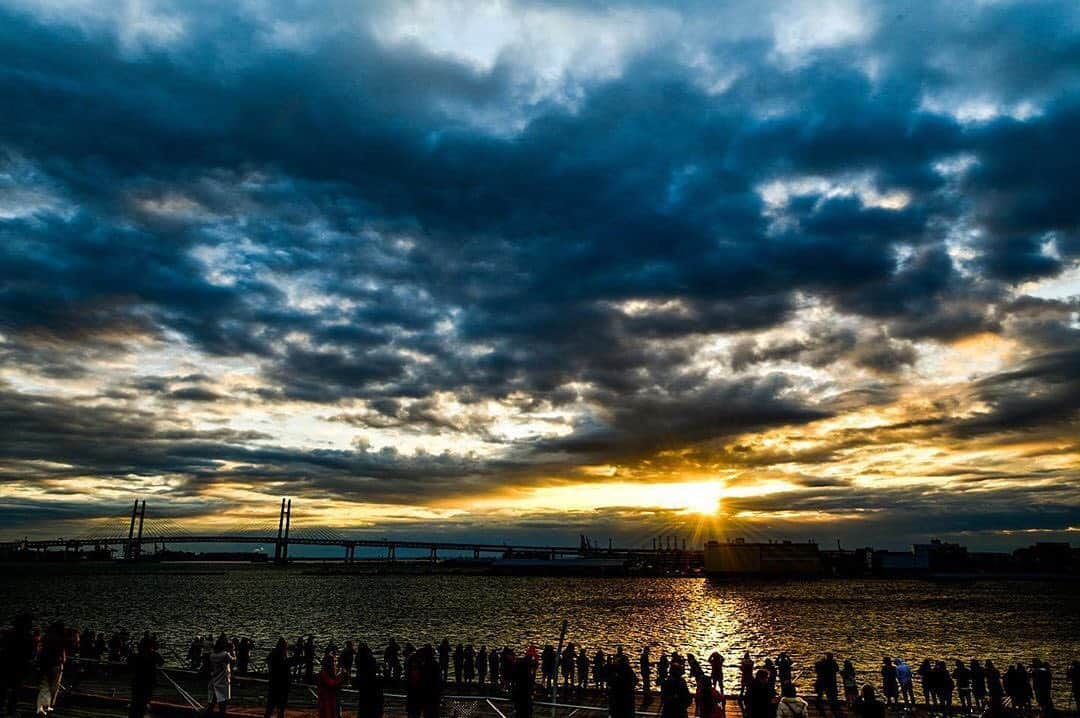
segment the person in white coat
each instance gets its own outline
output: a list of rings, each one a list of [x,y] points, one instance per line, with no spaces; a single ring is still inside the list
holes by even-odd
[[[806,718],[808,709],[808,703],[798,696],[794,684],[789,681],[782,684],[781,691],[781,697],[777,706],[776,718]]]
[[[208,715],[216,705],[222,718],[226,715],[227,705],[231,697],[231,668],[236,659],[231,650],[231,646],[223,633],[218,638],[209,657],[210,672]]]

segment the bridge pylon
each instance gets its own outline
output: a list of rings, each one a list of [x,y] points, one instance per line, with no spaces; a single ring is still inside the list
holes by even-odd
[[[279,516],[279,524],[276,542],[275,543],[275,563],[285,563],[288,559],[288,543],[291,519],[291,499],[282,498],[281,506]]]
[[[124,546],[124,560],[138,560],[141,554],[141,544],[146,508],[146,504],[145,500],[140,501],[137,497],[134,501],[133,508],[129,525],[129,531],[127,539]]]

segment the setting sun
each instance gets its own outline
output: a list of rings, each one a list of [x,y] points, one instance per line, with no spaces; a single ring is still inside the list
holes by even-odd
[[[791,488],[788,483],[774,480],[728,486],[724,481],[713,479],[663,483],[607,482],[536,487],[510,494],[501,494],[477,500],[470,505],[469,510],[499,510],[515,512],[541,512],[551,507],[557,507],[562,511],[589,511],[603,509],[624,509],[667,511],[712,516],[719,513],[724,498],[765,495]]]

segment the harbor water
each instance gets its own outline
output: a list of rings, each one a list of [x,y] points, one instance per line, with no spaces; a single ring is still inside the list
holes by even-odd
[[[660,650],[677,650],[702,656],[718,650],[733,665],[745,649],[760,660],[786,650],[809,675],[812,662],[825,650],[853,660],[865,679],[874,680],[883,655],[900,656],[911,662],[926,658],[992,658],[999,666],[1036,657],[1049,661],[1056,672],[1057,691],[1065,691],[1064,673],[1069,661],[1080,658],[1080,582],[1010,581],[835,580],[718,582],[696,578],[570,578],[440,575],[320,575],[302,567],[204,565],[197,566],[93,567],[7,566],[0,584],[0,605],[9,616],[30,609],[39,622],[55,618],[108,633],[124,627],[135,635],[146,629],[157,633],[172,654],[182,654],[193,635],[222,632],[256,639],[259,655],[279,634],[290,640],[311,632],[321,642],[351,638],[382,647],[391,635],[401,643],[449,640],[492,646],[556,643],[561,622],[568,621],[567,639],[592,651],[622,646],[634,656],[646,642],[654,644],[654,660]]]

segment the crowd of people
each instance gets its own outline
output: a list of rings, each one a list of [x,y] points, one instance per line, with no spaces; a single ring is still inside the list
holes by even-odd
[[[386,690],[404,690],[408,718],[437,718],[446,691],[509,697],[516,718],[530,718],[535,696],[557,694],[563,702],[603,694],[611,718],[632,718],[640,705],[648,709],[657,698],[660,718],[712,718],[726,718],[729,702],[737,703],[745,718],[805,718],[810,704],[797,693],[796,684],[808,685],[807,697],[822,711],[827,708],[836,716],[846,710],[861,718],[883,718],[887,709],[915,709],[917,682],[925,709],[945,717],[956,714],[999,716],[1011,711],[1021,715],[1053,716],[1053,669],[1040,659],[999,670],[992,660],[923,661],[915,667],[898,657],[885,656],[876,668],[862,672],[849,660],[839,661],[829,652],[803,671],[786,652],[758,661],[747,650],[728,675],[723,655],[715,651],[703,660],[675,651],[652,654],[653,646],[645,646],[633,659],[619,646],[613,652],[589,651],[577,644],[528,646],[523,651],[442,641],[418,646],[391,638],[382,650],[351,640],[319,646],[313,635],[301,636],[291,644],[281,637],[263,658],[252,639],[220,635],[195,637],[188,646],[187,665],[207,682],[206,712],[226,716],[236,675],[252,674],[266,683],[265,718],[284,718],[294,686],[305,685],[316,695],[319,718],[341,718],[345,687],[355,692],[356,718],[383,718]],[[137,640],[123,630],[108,636],[88,629],[80,632],[56,621],[41,629],[26,615],[16,617],[0,643],[0,700],[6,717],[14,715],[20,689],[28,682],[37,685],[36,713],[40,718],[52,712],[66,672],[68,685],[78,678],[69,674],[87,665],[122,666],[131,673],[130,718],[142,718],[153,697],[164,661],[157,637],[146,632]],[[1074,661],[1067,671],[1074,699],[1080,709],[1080,662]]]

